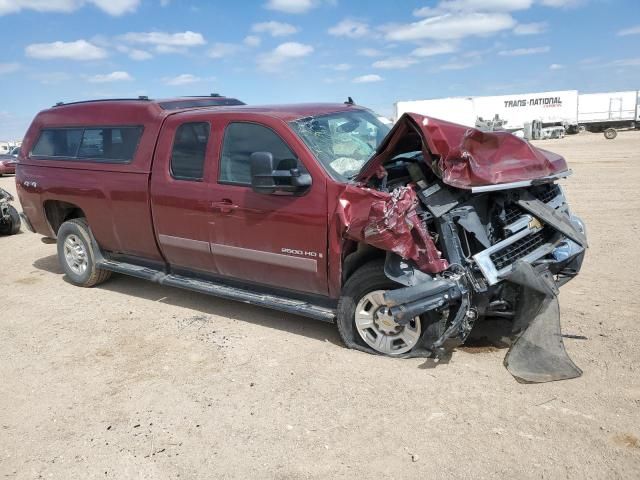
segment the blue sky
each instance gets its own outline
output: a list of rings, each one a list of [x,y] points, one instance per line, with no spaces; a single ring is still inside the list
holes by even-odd
[[[394,101],[467,95],[486,95],[566,89],[594,92],[640,88],[640,0],[443,0],[439,1],[309,0],[202,1],[192,0],[0,0],[0,38],[3,52],[0,63],[0,140],[20,138],[36,112],[59,101],[144,95],[155,98],[220,92],[252,104],[344,100],[347,96],[390,117]]]

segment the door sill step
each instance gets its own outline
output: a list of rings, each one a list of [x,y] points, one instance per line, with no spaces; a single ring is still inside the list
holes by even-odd
[[[175,274],[168,274],[162,271],[123,262],[106,259],[98,259],[96,263],[97,267],[103,269],[147,280],[164,285],[190,290],[221,298],[223,298],[304,316],[327,322],[334,322],[336,314],[335,310],[305,302],[275,295],[260,293],[209,281],[191,278]]]

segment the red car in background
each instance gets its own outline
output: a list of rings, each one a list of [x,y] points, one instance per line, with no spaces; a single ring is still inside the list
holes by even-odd
[[[17,157],[19,153],[19,148],[15,148],[10,154],[6,154],[0,155],[0,176],[7,174],[15,174],[15,170],[17,163]]]

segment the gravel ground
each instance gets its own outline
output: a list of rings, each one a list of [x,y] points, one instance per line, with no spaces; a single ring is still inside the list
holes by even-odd
[[[591,246],[581,275],[561,290],[563,332],[579,337],[564,340],[570,355],[585,372],[580,379],[537,385],[518,384],[501,365],[505,352],[487,342],[457,350],[449,363],[436,366],[422,359],[401,360],[377,357],[343,348],[333,325],[118,276],[91,290],[67,284],[55,257],[55,245],[42,244],[38,236],[26,232],[0,240],[0,474],[1,478],[116,479],[305,478],[552,478],[599,479],[640,478],[640,406],[639,291],[640,132],[626,132],[609,142],[602,135],[586,134],[538,143],[567,157],[576,174],[564,183],[574,210],[586,220]],[[0,186],[15,192],[13,177],[0,178]]]

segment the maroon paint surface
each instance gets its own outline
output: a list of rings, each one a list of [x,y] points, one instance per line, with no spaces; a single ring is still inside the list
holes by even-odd
[[[171,267],[187,268],[256,283],[338,298],[340,294],[345,248],[358,240],[414,260],[424,271],[439,272],[448,267],[417,217],[415,192],[407,187],[395,198],[385,193],[333,180],[287,123],[298,118],[360,108],[342,104],[317,104],[256,107],[238,106],[162,111],[156,102],[122,101],[62,106],[43,111],[34,120],[25,137],[15,180],[23,209],[38,234],[54,236],[43,208],[47,201],[64,201],[82,209],[101,249],[165,262]],[[487,134],[461,126],[408,113],[396,124],[361,175],[361,180],[379,172],[386,154],[417,133],[431,152],[439,157],[438,166],[446,183],[460,188],[530,179],[566,170],[564,158],[536,149],[508,134]],[[234,121],[254,122],[274,130],[290,148],[312,176],[312,187],[302,196],[258,194],[247,185],[218,183],[219,163],[225,126]],[[139,125],[145,127],[134,158],[130,165],[29,158],[30,152],[42,128],[82,126]],[[208,122],[211,126],[202,182],[178,180],[170,176],[169,166],[175,130],[185,122]],[[287,262],[288,255],[317,262],[313,269],[298,267],[309,262]],[[230,250],[248,255],[228,254]]]
[[[483,132],[476,129],[413,113],[407,113],[400,118],[378,149],[378,153],[361,173],[358,179],[366,179],[374,175],[379,167],[389,160],[394,146],[401,145],[404,138],[411,133],[419,135],[431,154],[438,156],[436,164],[442,179],[446,184],[459,188],[467,189],[476,186],[482,186],[530,180],[563,172],[568,170],[566,162],[562,156],[535,147],[525,140],[506,132]],[[430,158],[427,151],[424,158]]]

